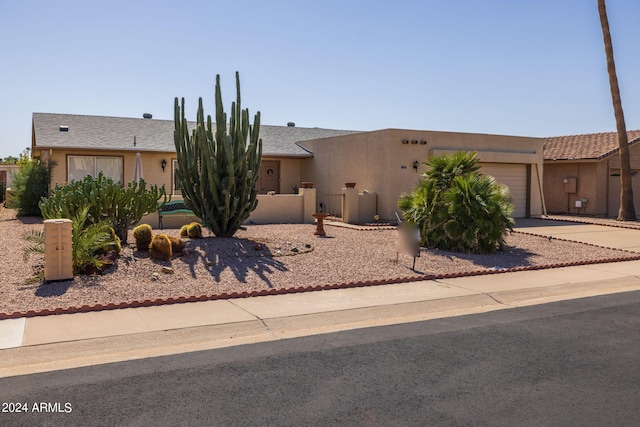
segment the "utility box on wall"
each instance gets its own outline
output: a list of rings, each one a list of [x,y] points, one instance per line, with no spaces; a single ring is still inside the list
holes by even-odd
[[[73,275],[72,240],[72,221],[68,219],[53,219],[44,221],[45,247],[44,255],[45,269],[44,267],[45,281],[63,280],[72,279]]]

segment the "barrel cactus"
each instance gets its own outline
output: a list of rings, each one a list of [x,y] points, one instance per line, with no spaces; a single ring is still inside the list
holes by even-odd
[[[136,242],[136,248],[140,251],[144,251],[148,250],[152,239],[152,227],[147,224],[140,224],[133,229],[133,236]]]
[[[172,253],[172,244],[170,238],[165,234],[158,234],[152,238],[151,244],[149,245],[149,249],[151,257],[155,259],[166,261],[170,260]]]

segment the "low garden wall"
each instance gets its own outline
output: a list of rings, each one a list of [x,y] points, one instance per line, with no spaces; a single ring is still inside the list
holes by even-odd
[[[265,224],[284,223],[314,223],[314,219],[311,215],[315,212],[316,196],[316,189],[300,189],[298,194],[257,195],[258,203],[257,208],[252,212],[249,218],[245,223]],[[200,221],[196,216],[183,210],[163,212],[162,219],[163,228],[179,228],[183,225],[195,221]],[[140,224],[145,223],[156,229],[160,229],[159,212],[155,212],[142,218]],[[178,202],[181,200],[173,198],[172,203]]]

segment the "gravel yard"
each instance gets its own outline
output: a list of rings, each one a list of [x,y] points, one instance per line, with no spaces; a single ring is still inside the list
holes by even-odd
[[[395,230],[389,228],[364,231],[329,225],[325,227],[328,236],[324,239],[314,236],[315,225],[306,224],[268,225],[249,225],[246,231],[239,231],[233,239],[214,238],[206,230],[204,239],[186,239],[189,253],[166,262],[151,260],[147,252],[137,252],[132,235],[117,262],[100,276],[76,276],[73,280],[47,283],[35,277],[45,264],[41,255],[32,255],[28,262],[23,262],[23,232],[31,228],[43,228],[42,221],[34,218],[16,218],[14,210],[0,208],[0,244],[3,249],[0,264],[0,313],[21,312],[137,301],[303,287],[354,282],[480,271],[485,270],[570,263],[629,257],[637,254],[517,233],[508,236],[508,250],[492,255],[470,255],[427,249],[423,249],[413,271],[411,257],[401,255],[396,262]],[[162,273],[162,267],[172,267],[173,273]],[[178,230],[164,230],[169,235],[178,236]]]

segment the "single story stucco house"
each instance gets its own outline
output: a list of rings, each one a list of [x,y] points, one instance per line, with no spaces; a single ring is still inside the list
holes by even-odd
[[[544,148],[544,190],[547,213],[582,214],[611,217],[617,216],[620,204],[620,165],[617,132],[564,136],[546,138]],[[632,173],[632,183],[634,190],[634,203],[637,209],[640,205],[640,136],[640,130],[627,131],[628,136]]]
[[[375,196],[373,205],[364,216],[378,215],[383,219],[394,219],[397,211],[397,199],[401,194],[412,190],[426,168],[423,164],[429,157],[462,150],[477,151],[483,171],[509,187],[515,207],[514,217],[538,216],[542,214],[543,138],[480,134],[392,129],[365,132],[297,127],[291,123],[286,126],[260,126],[260,136],[263,142],[263,157],[258,185],[260,193],[294,194],[302,182],[313,182],[317,192],[315,210],[327,211],[333,199],[341,197],[345,183],[355,182],[359,192]],[[33,113],[32,156],[57,161],[53,172],[52,185],[82,178],[87,174],[96,175],[100,172],[122,182],[133,181],[136,153],[141,152],[144,180],[151,184],[164,185],[173,195],[173,200],[180,199],[180,190],[174,174],[177,163],[173,139],[174,121],[167,120],[41,113]],[[359,221],[372,221],[371,217]]]
[[[10,188],[13,180],[14,175],[18,173],[19,166],[14,164],[0,164],[0,185],[4,184],[5,188]]]

